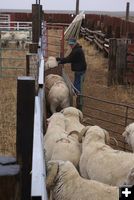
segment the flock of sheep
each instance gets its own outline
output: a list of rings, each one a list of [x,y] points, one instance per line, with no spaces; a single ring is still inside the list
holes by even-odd
[[[50,95],[51,88],[55,86],[56,79],[51,75],[50,79],[52,84],[46,88],[49,103],[52,114],[47,120],[48,125],[46,133],[44,137],[44,147],[47,170],[46,182],[49,199],[60,200],[119,200],[119,187],[126,185],[134,185],[134,154],[131,152],[126,152],[118,150],[115,150],[109,145],[110,139],[109,133],[105,130],[97,125],[91,126],[84,126],[82,122],[84,120],[82,112],[76,108],[69,105],[69,95],[65,88],[65,95],[61,96],[57,89],[52,90],[53,95]],[[134,151],[134,123],[127,126],[123,134],[127,142],[131,145]],[[49,65],[49,58],[46,64],[46,69],[53,67],[57,64]],[[63,88],[59,86],[60,90],[64,93],[64,86]],[[56,110],[59,105],[60,111]],[[63,81],[65,85],[64,80],[60,80],[59,83]]]
[[[27,40],[30,40],[29,31],[20,31],[22,32],[18,31],[2,31],[1,34],[1,46],[2,48],[6,48],[9,47],[10,44],[15,44],[16,48],[20,48],[25,49],[27,46]]]

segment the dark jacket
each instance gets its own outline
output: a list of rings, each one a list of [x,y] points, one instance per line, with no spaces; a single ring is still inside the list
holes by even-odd
[[[80,72],[82,71],[86,71],[86,67],[87,67],[84,53],[82,47],[83,46],[81,46],[77,43],[72,49],[71,53],[67,56],[68,57],[58,59],[57,57],[57,62],[58,60],[60,64],[71,63],[71,67],[72,71]]]

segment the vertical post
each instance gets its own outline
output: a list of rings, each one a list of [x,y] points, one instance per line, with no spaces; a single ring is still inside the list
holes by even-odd
[[[1,30],[0,32],[0,77],[2,77],[2,48],[1,35]]]
[[[18,77],[17,84],[17,126],[16,147],[17,163],[21,166],[20,177],[20,196],[21,196],[20,200],[29,200],[31,195],[31,179],[32,159],[33,139],[33,135],[34,115],[34,111],[35,91],[35,82],[34,78],[30,77]]]
[[[76,15],[80,14],[79,13],[79,0],[76,0]]]
[[[26,76],[29,76],[30,74],[30,55],[28,53],[26,56]]]
[[[108,73],[108,78],[107,85],[109,86],[114,84],[116,79],[116,50],[117,46],[116,43],[117,43],[115,38],[113,38],[109,40],[109,58]]]
[[[61,48],[60,57],[64,57],[64,25],[62,28],[62,35],[61,44]]]
[[[41,28],[43,14],[42,13],[42,5],[38,4],[37,5],[37,0],[35,5],[34,3],[32,6],[32,44],[29,45],[30,52],[33,53],[37,53],[39,38],[41,35],[42,29],[41,31],[42,26]],[[39,2],[40,4],[40,1]]]
[[[126,70],[126,62],[127,46],[127,40],[119,39],[117,41],[116,59],[116,71],[118,84],[124,84],[124,74]]]
[[[129,14],[129,8],[130,4],[131,3],[127,2],[126,7],[126,38],[127,36],[128,32],[128,28]]]
[[[42,19],[41,21],[42,15],[42,6],[38,4],[32,4],[32,34],[33,32],[32,37],[32,42],[34,43],[38,43],[39,39],[39,37],[41,34],[41,23]]]

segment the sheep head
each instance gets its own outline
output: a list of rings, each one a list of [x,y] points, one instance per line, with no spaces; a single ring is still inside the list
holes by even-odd
[[[130,135],[134,134],[134,123],[132,123],[128,125],[125,129],[125,130],[122,134],[122,135],[125,139],[125,140],[130,146],[130,142],[131,138],[130,140]]]
[[[96,126],[88,126],[83,129],[82,130],[79,137],[79,142],[83,141],[82,140],[83,135],[84,136],[89,139],[90,142],[91,140],[92,138],[94,142],[96,140],[98,140],[96,141],[101,140],[104,142],[108,144],[110,140],[109,134],[106,130],[101,128],[102,127]]]
[[[83,120],[83,113],[78,109],[74,107],[69,107],[62,109],[60,112],[64,114],[66,116],[75,116],[79,118],[80,122]]]

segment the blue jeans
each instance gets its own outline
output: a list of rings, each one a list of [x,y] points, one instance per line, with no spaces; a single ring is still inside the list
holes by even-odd
[[[84,80],[85,71],[80,71],[82,72],[74,72],[74,86],[81,94],[82,90],[82,87]]]

